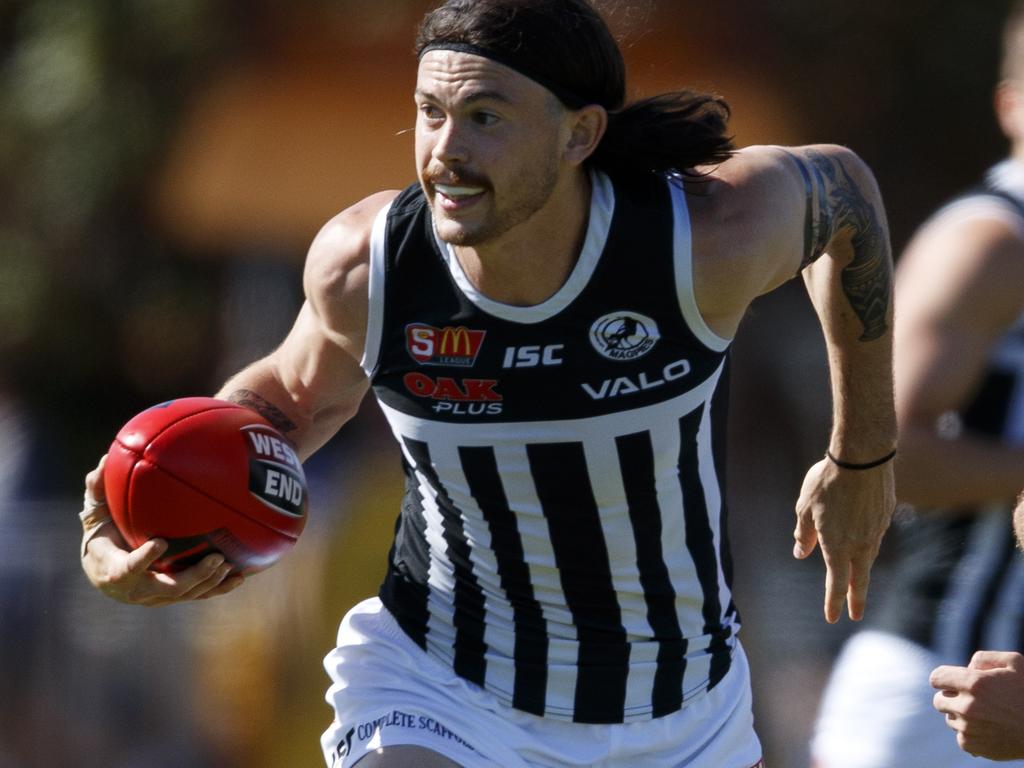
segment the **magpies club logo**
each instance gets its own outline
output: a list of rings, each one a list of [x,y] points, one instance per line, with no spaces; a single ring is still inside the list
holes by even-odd
[[[596,351],[606,358],[617,361],[631,361],[643,356],[651,350],[659,339],[659,332],[655,321],[649,317],[635,312],[623,310],[604,315],[593,323],[590,330],[590,341]]]

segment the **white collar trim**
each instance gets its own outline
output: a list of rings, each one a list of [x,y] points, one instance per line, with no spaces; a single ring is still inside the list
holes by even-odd
[[[1024,163],[1011,158],[1003,160],[990,169],[987,176],[988,180],[996,187],[1018,198],[1024,203]]]
[[[615,206],[614,191],[609,178],[601,171],[591,171],[592,194],[588,227],[581,253],[567,280],[553,295],[540,304],[529,306],[517,306],[496,301],[487,297],[475,288],[463,270],[451,245],[441,240],[434,227],[435,238],[441,253],[446,259],[450,274],[462,292],[475,306],[491,315],[509,321],[530,324],[542,322],[558,314],[573,302],[581,293],[589,281],[605,248]]]

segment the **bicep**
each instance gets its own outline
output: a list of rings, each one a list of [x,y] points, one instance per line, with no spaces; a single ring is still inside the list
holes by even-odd
[[[843,277],[844,289],[864,290],[863,281],[891,280],[891,259],[885,215],[877,185],[871,172],[855,153],[839,145],[813,145],[794,147],[768,147],[752,148],[743,183],[747,190],[750,214],[747,222],[754,224],[749,241],[758,244],[760,257],[750,260],[750,273],[755,295],[769,292],[796,276],[827,254],[832,265],[847,270]]]
[[[920,318],[907,322],[898,319],[894,344],[895,354],[894,368],[896,397],[901,422],[932,428],[937,418],[947,412],[961,408],[978,385],[988,349],[992,342],[992,335],[979,329],[951,323],[949,318],[938,321],[934,318]]]
[[[785,149],[778,147],[748,147],[738,152],[726,163],[712,171],[715,183],[710,194],[694,190],[688,197],[691,219],[694,223],[694,283],[697,302],[704,320],[720,336],[731,339],[753,299],[782,285],[797,274],[801,258],[805,198],[798,168]]]
[[[1015,237],[994,222],[969,222],[958,226],[934,227],[915,238],[901,261],[897,279],[897,312],[894,341],[897,396],[902,422],[933,426],[935,418],[948,411],[962,408],[980,383],[991,348],[1024,308],[1019,286],[1024,283],[1024,256]]]
[[[889,314],[892,302],[892,258],[886,217],[879,190],[871,170],[851,151],[839,146],[826,145],[798,148],[790,154],[799,168],[805,187],[805,213],[801,268],[809,268],[807,278],[812,295],[841,295],[859,322],[858,335],[861,341],[872,341],[886,334],[890,325]]]
[[[356,248],[350,258],[318,258],[316,242],[307,261],[305,280],[307,297],[288,336],[271,357],[279,379],[291,400],[301,406],[311,428],[305,442],[311,452],[320,446],[356,413],[370,385],[367,376],[361,367],[368,309],[365,261],[360,249]]]
[[[338,215],[319,232],[309,251],[304,276],[306,299],[288,335],[274,352],[230,381],[225,388],[230,397],[283,420],[286,435],[295,442],[299,455],[305,458],[326,442],[357,411],[370,383],[360,364],[367,327],[369,233],[375,216],[390,193],[373,196]]]
[[[333,431],[355,413],[369,386],[369,382],[359,363],[361,352],[358,342],[327,329],[311,301],[306,301],[285,341],[271,356],[282,383],[294,401],[305,403],[305,407],[317,422],[329,421]]]
[[[308,302],[303,307],[285,340],[269,355],[253,363],[226,382],[217,396],[250,408],[263,416],[291,441],[303,461],[327,441],[356,412],[369,384],[357,362],[346,349],[337,345],[324,331],[318,318]]]

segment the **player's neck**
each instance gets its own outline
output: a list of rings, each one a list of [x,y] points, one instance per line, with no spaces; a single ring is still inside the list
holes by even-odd
[[[588,227],[592,190],[589,176],[586,172],[575,174],[564,183],[564,187],[556,189],[549,202],[528,220],[487,243],[470,247],[456,247],[455,252],[464,271],[477,290],[495,301],[520,306],[530,306],[542,303],[562,287],[579,258]]]

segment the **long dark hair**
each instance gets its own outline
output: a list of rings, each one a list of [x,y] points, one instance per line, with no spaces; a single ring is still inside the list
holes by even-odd
[[[425,16],[417,36],[415,49],[417,56],[434,47],[478,52],[520,71],[550,89],[570,110],[597,103],[609,113],[609,128],[590,161],[600,169],[615,174],[655,171],[695,175],[694,167],[720,163],[729,157],[734,149],[726,130],[730,110],[725,101],[717,96],[682,90],[627,103],[625,65],[619,47],[603,19],[588,0],[449,0]]]

